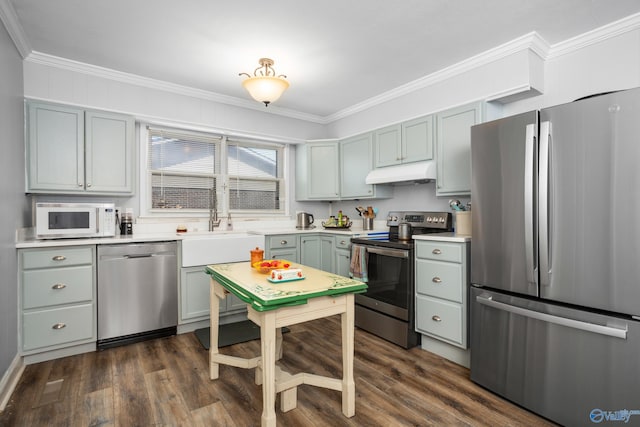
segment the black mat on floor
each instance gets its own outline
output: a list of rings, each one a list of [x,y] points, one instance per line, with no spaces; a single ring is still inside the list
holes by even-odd
[[[219,348],[260,338],[260,328],[250,320],[222,325],[219,326],[218,346]],[[195,329],[196,336],[204,348],[208,350],[210,346],[210,328]],[[281,332],[285,333],[288,332],[289,328],[284,327]]]

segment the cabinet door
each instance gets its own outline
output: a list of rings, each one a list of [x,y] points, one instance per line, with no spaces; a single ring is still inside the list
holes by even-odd
[[[46,191],[71,193],[84,191],[84,110],[46,104],[30,103],[28,109],[27,167],[28,171],[27,192],[39,192]]]
[[[402,162],[403,156],[401,142],[401,125],[393,125],[375,131],[374,145],[375,159],[375,167],[381,167],[399,164]]]
[[[468,105],[437,114],[437,195],[470,195],[471,181],[470,130],[471,126],[481,122],[482,118],[482,103]]]
[[[373,156],[372,143],[373,137],[372,132],[362,135],[346,139],[342,141],[340,146],[341,154],[341,189],[340,194],[343,199],[348,198],[371,197],[373,194],[373,185],[369,185],[364,182],[367,175],[373,168]]]
[[[327,142],[325,143],[310,143],[307,149],[308,187],[308,197],[313,199],[334,200],[339,198],[339,183],[340,179],[339,172],[339,147],[337,142]]]
[[[88,111],[85,116],[86,132],[85,145],[86,157],[86,190],[91,192],[114,193],[133,193],[135,163],[134,136],[134,121],[132,117],[101,112]]]
[[[320,235],[320,269],[324,271],[331,272],[335,272],[334,260],[335,240],[334,236]]]
[[[428,160],[433,159],[433,136],[434,138],[433,116],[427,116],[402,123],[402,145],[404,156],[403,163]]]
[[[335,253],[336,253],[335,264],[335,274],[337,274],[345,277],[349,277],[350,267],[350,251],[347,249],[337,249]]]
[[[181,268],[180,299],[180,317],[181,321],[186,321],[194,319],[201,319],[208,318],[210,314],[210,276],[204,272],[204,266],[198,266],[194,267]],[[226,309],[225,301],[221,301],[220,312],[222,312]]]
[[[320,239],[318,235],[305,235],[300,237],[300,263],[306,266],[312,267],[317,269],[321,269],[321,252]]]

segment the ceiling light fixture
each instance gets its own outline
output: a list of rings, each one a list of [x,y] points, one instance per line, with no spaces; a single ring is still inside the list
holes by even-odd
[[[240,76],[244,75],[248,77],[242,83],[243,86],[256,101],[263,102],[266,106],[280,98],[280,97],[289,86],[289,82],[286,80],[286,75],[276,75],[275,71],[272,67],[275,62],[269,58],[261,58],[259,61],[260,67],[256,68],[252,76],[247,73],[239,73]]]

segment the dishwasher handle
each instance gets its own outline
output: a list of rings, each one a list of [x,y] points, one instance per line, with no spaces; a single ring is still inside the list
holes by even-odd
[[[145,253],[143,254],[132,254],[124,255],[124,258],[132,259],[139,258],[147,258],[152,257],[155,255],[151,253]]]

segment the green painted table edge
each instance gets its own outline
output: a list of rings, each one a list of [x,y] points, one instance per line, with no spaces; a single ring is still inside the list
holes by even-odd
[[[253,294],[247,295],[240,286],[235,283],[224,276],[206,266],[205,273],[211,276],[227,290],[244,302],[251,305],[256,311],[263,312],[291,306],[303,305],[307,303],[309,299],[324,296],[337,296],[349,293],[364,293],[368,287],[363,281],[361,285],[356,285],[345,288],[336,288],[323,291],[309,293],[302,295],[294,295],[290,297],[281,298],[276,301],[266,301]]]

